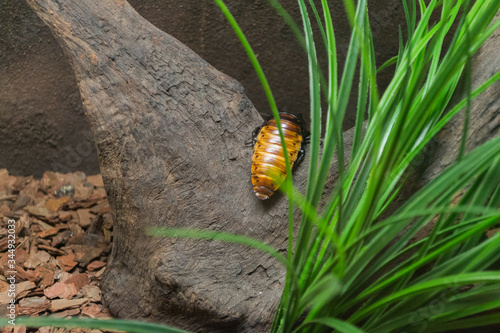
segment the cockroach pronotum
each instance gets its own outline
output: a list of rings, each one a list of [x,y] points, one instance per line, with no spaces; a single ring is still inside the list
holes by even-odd
[[[283,150],[277,125],[275,119],[271,116],[265,121],[263,125],[255,129],[253,140],[252,175],[251,177],[254,191],[257,198],[264,200],[268,199],[279,187],[286,178],[286,168]],[[291,166],[295,169],[299,163],[303,160],[305,152],[304,147],[306,139],[309,135],[302,117],[287,113],[280,113],[280,120],[285,140]]]

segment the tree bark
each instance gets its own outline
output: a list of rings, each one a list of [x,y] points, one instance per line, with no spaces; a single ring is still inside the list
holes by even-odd
[[[245,146],[254,128],[262,123],[262,119],[246,96],[239,83],[218,71],[174,38],[156,28],[140,16],[123,0],[65,0],[28,0],[29,4],[53,31],[71,61],[99,154],[100,166],[108,195],[114,223],[114,241],[111,261],[102,282],[104,299],[112,314],[118,317],[155,321],[198,332],[261,332],[268,331],[280,299],[286,270],[275,259],[254,249],[222,242],[163,238],[154,238],[144,234],[145,226],[164,226],[223,231],[258,238],[285,253],[287,242],[287,201],[279,192],[265,203],[255,198],[250,181],[251,147]],[[470,133],[485,138],[497,134],[499,121],[497,96],[492,94],[488,109],[474,108]],[[307,163],[303,163],[294,174],[294,183],[303,190],[307,173]],[[455,154],[456,143],[445,141],[444,154],[432,158],[437,162]],[[422,172],[430,179],[445,166],[441,165]],[[345,135],[346,152],[350,151],[353,131],[347,131]],[[331,188],[336,179],[336,165],[334,161],[328,183]],[[497,121],[485,134],[472,130],[488,128],[489,121]],[[452,136],[443,131],[444,139]],[[446,131],[460,132],[451,127]]]

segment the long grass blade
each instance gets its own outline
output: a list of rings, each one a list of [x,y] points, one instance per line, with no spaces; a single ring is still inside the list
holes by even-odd
[[[19,316],[15,320],[16,325],[21,325],[29,327],[42,327],[47,326],[67,328],[83,328],[107,330],[116,330],[137,333],[144,333],[148,332],[155,333],[186,333],[188,332],[180,329],[173,328],[158,324],[145,322],[117,319],[105,319],[77,318],[57,318],[49,316],[45,317],[23,317]],[[0,318],[0,326],[8,326],[9,318]]]

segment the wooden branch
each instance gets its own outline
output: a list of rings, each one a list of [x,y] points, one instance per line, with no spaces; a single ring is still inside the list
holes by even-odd
[[[148,23],[124,0],[28,0],[29,4],[53,31],[71,61],[98,150],[100,163],[114,221],[114,244],[111,261],[102,282],[105,302],[114,316],[155,321],[199,332],[268,332],[281,295],[286,270],[274,259],[254,249],[224,242],[157,238],[145,236],[145,226],[164,226],[223,231],[258,238],[285,253],[287,241],[287,202],[280,193],[265,202],[255,199],[250,181],[251,147],[244,146],[254,128],[262,123],[262,119],[246,96],[240,84],[212,67],[177,40]],[[299,188],[304,188],[308,163],[303,163],[296,171],[294,179]],[[471,124],[481,129],[486,119],[499,118],[479,114]],[[345,132],[346,153],[350,151],[353,132]],[[331,186],[336,180],[335,163],[328,181]]]
[[[159,30],[145,20],[125,1],[42,0],[28,2],[54,32],[72,63],[98,150],[101,170],[109,198],[115,229],[112,259],[103,282],[104,298],[112,313],[120,317],[149,319],[192,330],[225,331],[243,326],[242,331],[264,331],[268,329],[281,295],[285,270],[276,260],[254,249],[222,242],[153,238],[144,235],[144,227],[150,225],[219,230],[258,238],[284,251],[287,239],[286,202],[279,193],[266,203],[256,199],[250,181],[251,147],[244,146],[255,127],[262,123],[262,118],[244,94],[242,86],[233,79],[216,70],[177,40]],[[300,167],[295,178],[299,184],[305,182],[306,168]]]

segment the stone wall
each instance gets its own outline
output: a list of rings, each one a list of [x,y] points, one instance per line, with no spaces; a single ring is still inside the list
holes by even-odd
[[[97,156],[70,64],[48,30],[22,0],[0,0],[0,168],[6,168],[14,175],[41,175],[46,170],[67,172],[80,170],[93,175],[99,171]],[[139,13],[160,29],[172,35],[191,48],[216,68],[240,81],[247,91],[247,95],[262,114],[270,114],[267,101],[253,69],[232,29],[212,0],[130,0]],[[309,106],[307,59],[288,27],[266,0],[226,0],[227,4],[245,32],[268,77],[279,108],[283,111],[308,114]],[[370,13],[379,65],[397,53],[398,41],[398,24],[405,25],[400,0],[371,1]],[[350,30],[344,14],[343,1],[333,1],[332,6],[341,66],[346,53]],[[281,1],[301,27],[298,9],[296,1]],[[344,125],[345,130],[352,127],[354,122],[355,99],[349,108]],[[316,29],[318,53],[323,66],[325,62],[323,43]],[[379,83],[382,89],[390,78],[391,70],[386,70],[381,74]]]

